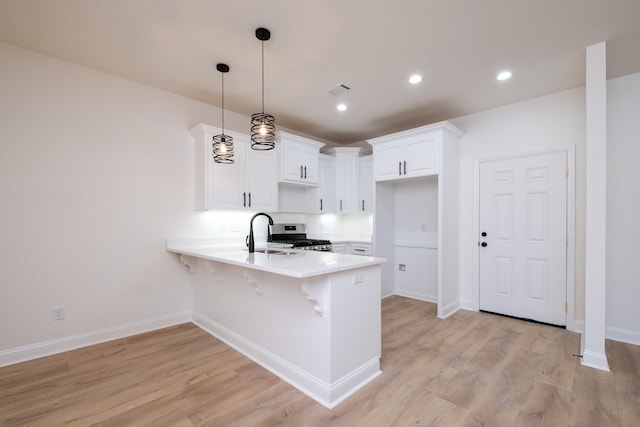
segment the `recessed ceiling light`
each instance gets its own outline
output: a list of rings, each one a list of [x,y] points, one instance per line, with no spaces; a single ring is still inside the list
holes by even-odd
[[[507,80],[512,77],[512,73],[508,71],[502,71],[497,75],[496,79],[500,81]]]
[[[343,111],[347,110],[347,105],[342,103],[340,104],[338,104],[337,107],[336,107],[338,111]]]
[[[412,75],[409,79],[409,83],[414,84],[416,84],[422,81],[422,76],[415,74],[416,75]]]

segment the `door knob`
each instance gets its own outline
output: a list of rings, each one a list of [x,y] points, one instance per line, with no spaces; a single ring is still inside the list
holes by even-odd
[[[482,242],[481,245],[482,247],[486,247],[487,245],[487,243],[486,242]]]

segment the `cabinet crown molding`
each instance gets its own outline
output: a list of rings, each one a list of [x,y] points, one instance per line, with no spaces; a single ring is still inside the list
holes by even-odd
[[[376,138],[368,139],[367,142],[372,146],[377,144],[395,140],[407,138],[421,135],[425,133],[437,131],[445,131],[451,133],[459,138],[463,136],[464,132],[447,121],[440,122],[420,127],[394,133]]]
[[[301,136],[282,131],[278,131],[276,140],[279,142],[289,141],[306,144],[313,147],[316,147],[318,150],[327,144],[320,142]]]
[[[324,150],[322,152],[330,155],[345,154],[349,153],[353,154],[354,153],[359,155],[360,156],[365,154],[367,153],[363,153],[363,148],[361,147],[330,147]]]

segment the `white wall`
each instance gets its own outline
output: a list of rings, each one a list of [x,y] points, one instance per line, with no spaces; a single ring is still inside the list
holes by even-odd
[[[640,153],[640,73],[608,81],[607,88],[608,99],[607,174],[607,257],[606,336],[615,339],[640,344],[640,245],[640,169],[639,165]]]
[[[584,237],[585,175],[585,97],[584,88],[579,88],[455,119],[450,121],[465,132],[460,144],[460,268],[461,298],[464,306],[477,306],[477,280],[475,276],[475,259],[478,240],[474,228],[475,204],[474,169],[476,160],[487,157],[572,145],[576,145],[576,260],[575,309],[577,321],[584,320],[584,261],[585,241]]]
[[[203,237],[220,235],[236,235],[244,239],[249,216],[193,211],[193,146],[187,129],[202,121],[216,125],[220,115],[218,109],[165,92],[5,44],[0,44],[0,194],[2,202],[0,213],[0,359],[15,350],[98,332],[97,338],[129,333],[135,324],[139,330],[184,320],[190,308],[188,271],[173,254],[165,252],[166,237]],[[229,113],[226,120],[234,127],[248,127],[248,118]],[[57,305],[66,307],[66,319],[52,321],[52,307]]]

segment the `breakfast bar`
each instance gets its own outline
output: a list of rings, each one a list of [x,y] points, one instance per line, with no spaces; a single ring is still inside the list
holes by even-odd
[[[383,258],[335,253],[264,247],[251,252],[241,246],[220,246],[182,240],[167,241],[167,250],[178,254],[181,262],[189,267],[192,277],[193,307],[193,322],[328,408],[332,408],[380,374],[381,332],[380,300],[381,296],[380,265],[387,260]]]

